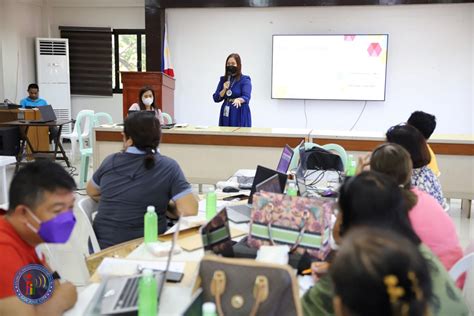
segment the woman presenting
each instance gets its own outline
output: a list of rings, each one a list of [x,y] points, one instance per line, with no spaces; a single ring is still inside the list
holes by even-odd
[[[252,86],[250,76],[242,75],[241,68],[241,59],[239,55],[235,53],[228,55],[226,62],[225,75],[221,77],[215,93],[213,94],[213,98],[216,103],[223,101],[220,112],[219,126],[251,127],[251,114],[249,106],[251,95]]]

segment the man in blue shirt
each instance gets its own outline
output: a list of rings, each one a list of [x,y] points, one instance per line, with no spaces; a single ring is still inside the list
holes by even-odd
[[[39,88],[37,84],[33,83],[28,86],[28,92],[29,96],[25,98],[20,101],[20,104],[23,108],[28,107],[34,107],[43,106],[48,104],[45,99],[39,98]]]

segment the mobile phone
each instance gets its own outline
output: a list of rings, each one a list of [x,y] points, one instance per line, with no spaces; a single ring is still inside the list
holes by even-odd
[[[184,274],[185,273],[178,272],[168,271],[166,281],[169,282],[174,283],[178,283],[182,281]]]

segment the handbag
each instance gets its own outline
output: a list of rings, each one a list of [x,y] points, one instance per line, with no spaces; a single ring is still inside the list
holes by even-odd
[[[299,297],[299,290],[295,275],[289,266],[260,262],[249,259],[224,258],[212,255],[205,256],[201,262],[199,273],[203,294],[204,302],[215,302],[219,316],[243,316],[272,315],[284,316],[303,315]]]
[[[319,260],[324,260],[330,251],[330,245],[329,243],[331,231],[330,219],[334,201],[326,199],[311,198],[292,196],[268,192],[259,192],[254,195],[251,213],[250,232],[247,241],[249,246],[257,249],[264,245],[288,245],[290,248],[290,254],[295,253],[304,254],[306,251],[310,256]]]

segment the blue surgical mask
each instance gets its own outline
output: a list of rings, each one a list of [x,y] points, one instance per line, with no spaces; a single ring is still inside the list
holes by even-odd
[[[74,215],[72,209],[67,211],[59,214],[55,217],[47,221],[42,222],[29,210],[27,210],[30,214],[40,225],[39,229],[34,228],[31,224],[27,223],[27,226],[36,233],[37,233],[42,240],[47,243],[66,243],[69,239],[75,225],[76,219]]]

